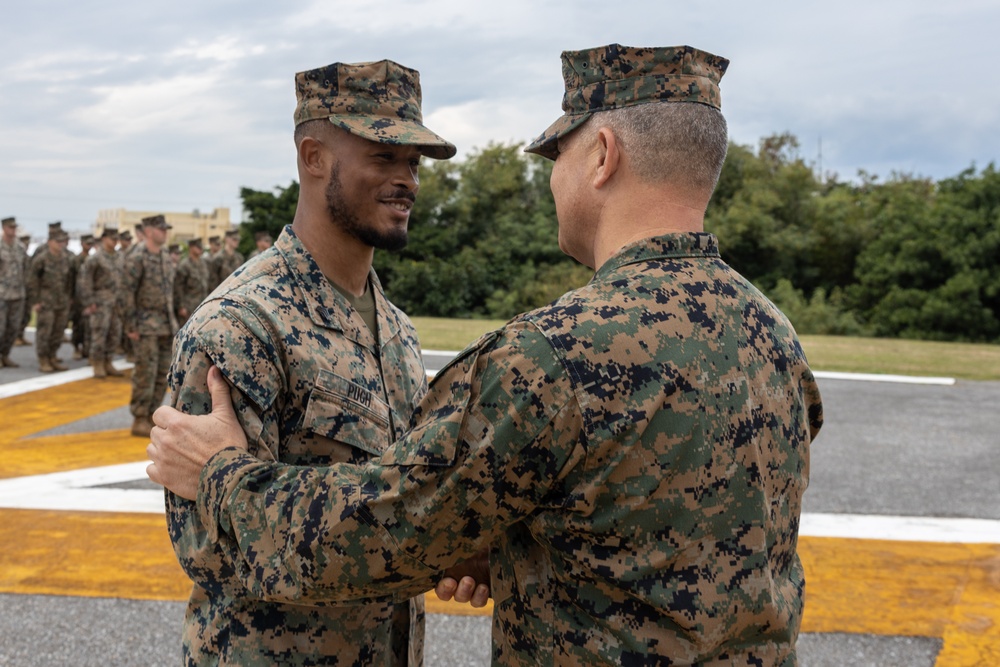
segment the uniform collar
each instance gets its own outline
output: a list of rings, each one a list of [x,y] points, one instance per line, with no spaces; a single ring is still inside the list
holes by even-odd
[[[625,246],[603,264],[594,275],[595,279],[605,276],[627,265],[651,260],[702,257],[719,257],[718,241],[713,234],[705,232],[678,232],[647,238]]]
[[[315,260],[299,239],[289,224],[283,230],[274,245],[277,252],[282,256],[299,285],[311,320],[316,325],[342,332],[344,336],[359,344],[372,349],[376,348],[376,341],[361,317],[346,298],[333,288],[328,278],[323,274]],[[375,272],[371,270],[369,274],[369,283],[374,293],[380,341],[388,341],[398,333],[401,325],[393,315]]]

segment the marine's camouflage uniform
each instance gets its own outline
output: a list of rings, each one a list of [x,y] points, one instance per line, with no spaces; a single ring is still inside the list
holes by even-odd
[[[7,357],[21,329],[21,323],[26,296],[26,280],[28,268],[28,257],[22,245],[16,239],[11,245],[0,239],[0,363]]]
[[[197,507],[209,533],[238,565],[238,576],[257,594],[299,603],[380,595],[469,557],[484,545],[490,545],[495,665],[793,665],[804,596],[803,571],[796,550],[801,498],[808,481],[809,445],[823,422],[819,392],[792,327],[776,307],[719,258],[715,237],[706,233],[676,233],[630,244],[606,262],[589,284],[479,340],[437,376],[414,416],[415,428],[368,466],[337,465],[329,468],[279,467],[230,448],[213,458],[202,475]]]
[[[90,255],[87,251],[83,250],[78,254],[73,254],[70,259],[71,273],[71,284],[73,291],[71,302],[70,316],[72,331],[71,342],[75,348],[81,348],[84,356],[89,355],[89,318],[82,314],[84,307],[81,298],[79,281],[83,270],[83,266]]]
[[[27,288],[30,307],[41,304],[36,320],[36,351],[39,359],[54,358],[65,337],[65,329],[69,320],[71,301],[71,256],[65,250],[58,255],[47,251],[35,255],[31,261]]]
[[[123,322],[124,332],[138,332],[139,340],[134,342],[135,363],[132,378],[131,414],[136,417],[150,417],[163,400],[166,390],[172,350],[172,338],[177,329],[173,306],[174,266],[166,249],[162,248],[155,254],[144,245],[138,250],[127,255],[124,268],[125,296]]]
[[[121,319],[119,313],[118,301],[122,283],[122,267],[117,253],[106,251],[99,243],[96,249],[84,262],[78,284],[79,297],[83,310],[94,304],[97,309],[89,315],[89,331],[90,337],[89,358],[93,364],[111,360],[121,336]]]
[[[378,321],[378,342],[350,303],[329,283],[289,226],[274,246],[227,280],[194,314],[178,336],[177,356],[170,373],[174,407],[189,413],[206,413],[211,407],[205,379],[209,365],[216,364],[234,387],[233,401],[253,454],[295,465],[324,465],[336,462],[364,463],[381,452],[406,430],[413,408],[426,391],[426,376],[414,329],[408,318],[386,300],[374,272],[371,276]],[[423,592],[434,586],[430,579],[414,583],[395,602],[387,597],[362,604],[318,607],[263,602],[245,589],[234,573],[232,555],[220,549],[203,528],[192,504],[168,493],[167,503],[170,534],[182,567],[195,582],[184,625],[184,652],[188,665],[421,665],[423,638]]]
[[[210,261],[209,292],[213,290],[220,284],[230,275],[243,264],[245,260],[242,254],[237,251],[228,253],[223,249],[212,257]]]
[[[195,258],[189,255],[181,259],[176,269],[174,290],[175,310],[179,324],[184,324],[204,298],[209,294],[209,264],[203,257]],[[181,317],[181,309],[187,310],[187,317]]]

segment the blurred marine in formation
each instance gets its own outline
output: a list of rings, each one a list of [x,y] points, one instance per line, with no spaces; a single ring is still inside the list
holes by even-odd
[[[2,238],[0,238],[0,367],[16,368],[20,365],[10,359],[10,352],[20,332],[26,297],[26,277],[28,265],[28,258],[24,248],[17,238],[17,225],[14,216],[2,219]]]
[[[243,264],[245,260],[243,256],[237,249],[239,242],[239,231],[234,229],[225,232],[222,249],[212,257],[209,290],[213,290],[232,273]]]
[[[179,325],[183,325],[202,301],[208,295],[209,277],[209,266],[203,255],[202,239],[196,238],[189,241],[187,247],[188,251],[187,256],[181,259],[177,267],[174,288],[175,311]]]
[[[84,263],[78,285],[83,314],[89,318],[88,327],[90,340],[89,349],[89,358],[95,378],[123,375],[112,365],[112,358],[121,336],[121,320],[119,312],[119,296],[121,289],[123,268],[119,257],[115,250],[118,240],[117,228],[106,227],[103,231],[96,251],[88,257]]]
[[[30,320],[31,309],[26,296],[22,309],[22,318],[14,344],[17,346],[26,346],[30,345],[25,336],[25,330]],[[18,240],[24,249],[27,260],[25,267],[25,284],[27,280],[27,272],[30,265],[30,257],[28,253],[31,243],[31,234],[26,234],[18,237]]]
[[[73,295],[71,307],[71,321],[73,353],[73,359],[77,360],[88,357],[89,351],[88,326],[88,319],[84,314],[79,292],[79,279],[82,274],[82,267],[89,256],[95,243],[94,235],[86,234],[81,237],[81,253],[71,256],[71,283],[73,287]]]
[[[162,214],[143,218],[143,232],[146,242],[130,253],[125,262],[125,289],[124,327],[126,335],[133,343],[135,363],[132,379],[132,392],[130,410],[134,418],[131,431],[134,436],[148,437],[152,426],[151,415],[162,402],[165,394],[172,349],[172,338],[177,329],[173,306],[174,265],[164,247],[170,227]]]
[[[67,370],[56,355],[65,337],[65,329],[68,323],[71,303],[72,277],[71,259],[66,249],[68,238],[67,233],[50,225],[50,231],[45,251],[36,253],[31,262],[28,283],[29,302],[36,315],[36,337],[35,344],[40,370],[45,373]]]
[[[206,261],[210,263],[222,248],[221,237],[214,235],[209,237],[208,241],[209,245],[209,248],[207,252]]]
[[[270,233],[266,231],[259,231],[254,233],[255,244],[255,248],[253,252],[251,252],[247,259],[253,258],[269,248],[273,245],[273,239]]]

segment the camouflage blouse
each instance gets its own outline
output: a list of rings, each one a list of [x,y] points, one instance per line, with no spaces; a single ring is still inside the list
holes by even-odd
[[[378,341],[347,301],[330,283],[289,226],[273,247],[230,276],[194,313],[179,333],[170,379],[174,407],[189,413],[206,413],[211,406],[205,377],[210,366],[217,365],[234,389],[234,405],[253,452],[261,458],[299,466],[316,466],[337,463],[362,464],[378,456],[405,432],[414,408],[427,390],[426,374],[415,331],[409,319],[386,299],[374,272],[369,277],[376,301]],[[168,493],[167,500],[169,534],[182,567],[195,583],[184,624],[183,645],[188,664],[277,665],[419,665],[423,647],[423,593],[434,586],[430,579],[417,580],[404,595],[369,600],[365,604],[316,606],[265,602],[255,592],[247,590],[235,573],[243,566],[209,537],[192,504]]]
[[[774,305],[720,259],[714,236],[704,233],[666,235],[629,245],[604,264],[588,284],[482,338],[439,373],[414,416],[413,429],[370,464],[307,468],[277,465],[232,448],[214,457],[202,474],[198,508],[209,538],[230,554],[238,576],[256,595],[297,603],[385,595],[490,546],[494,663],[503,665],[740,664],[793,665],[804,599],[804,574],[796,549],[802,495],[808,483],[809,446],[823,422],[820,395],[792,326]]]

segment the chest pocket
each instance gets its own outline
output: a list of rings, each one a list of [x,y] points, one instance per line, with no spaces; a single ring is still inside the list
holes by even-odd
[[[304,430],[318,436],[341,442],[377,456],[387,448],[390,442],[390,409],[387,403],[372,392],[327,370],[320,370],[310,395],[304,420]]]

